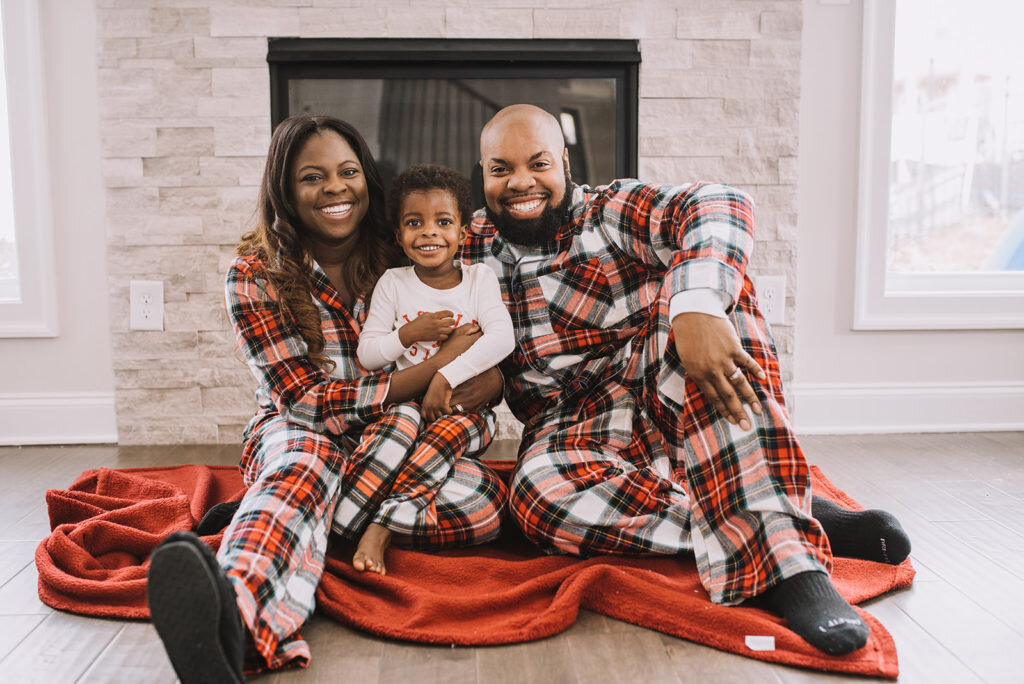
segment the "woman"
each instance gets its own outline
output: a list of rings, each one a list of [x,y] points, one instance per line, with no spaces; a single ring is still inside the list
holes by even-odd
[[[398,487],[423,498],[422,514],[413,529],[395,531],[394,542],[424,548],[461,546],[489,541],[498,535],[505,488],[493,472],[476,461],[451,454],[480,452],[488,443],[494,427],[473,412],[460,416],[448,440],[416,440],[422,424],[416,405],[401,404],[422,394],[435,372],[470,346],[480,331],[471,325],[458,329],[428,362],[400,371],[369,374],[356,360],[357,340],[371,290],[380,274],[398,261],[392,230],[386,225],[383,188],[367,145],[351,125],[328,116],[296,116],[281,123],[273,134],[260,191],[260,226],[243,237],[227,276],[227,306],[242,352],[259,382],[257,414],[245,430],[241,468],[249,488],[227,529],[216,557],[193,533],[177,532],[152,552],[147,594],[153,621],[182,683],[243,681],[242,664],[248,639],[260,658],[246,661],[258,669],[308,663],[309,648],[296,632],[312,612],[331,530],[355,539],[372,520],[380,502]],[[470,411],[499,393],[500,381],[492,372],[456,400]],[[443,471],[437,490],[418,488],[416,474]]]

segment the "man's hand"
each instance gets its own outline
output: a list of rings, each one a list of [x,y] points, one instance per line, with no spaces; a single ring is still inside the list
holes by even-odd
[[[759,400],[748,380],[747,373],[762,380],[766,377],[764,371],[750,355],[745,352],[729,319],[698,313],[685,313],[677,316],[671,321],[677,351],[687,376],[695,381],[703,394],[730,423],[737,424],[744,430],[750,430],[750,422],[741,402],[747,402],[756,415],[762,412]]]
[[[502,375],[497,368],[491,368],[476,376],[471,378],[457,386],[450,397],[450,402],[456,413],[477,411],[491,402],[500,399],[503,385]]]
[[[421,413],[427,423],[432,422],[445,415],[452,413],[450,405],[452,390],[446,378],[440,373],[435,373],[424,395],[421,406]]]
[[[441,311],[423,313],[413,320],[399,327],[399,338],[404,347],[408,347],[417,342],[430,342],[446,340],[454,330],[455,320],[453,312],[446,310]]]

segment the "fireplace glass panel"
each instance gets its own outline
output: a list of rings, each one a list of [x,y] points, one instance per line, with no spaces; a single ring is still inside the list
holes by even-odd
[[[416,163],[441,163],[473,177],[479,173],[479,131],[495,112],[510,103],[529,102],[548,110],[560,120],[566,139],[574,181],[590,184],[606,183],[616,178],[616,84],[613,78],[504,78],[336,79],[295,78],[288,81],[289,112],[298,113],[332,114],[353,124],[365,138],[386,177]]]

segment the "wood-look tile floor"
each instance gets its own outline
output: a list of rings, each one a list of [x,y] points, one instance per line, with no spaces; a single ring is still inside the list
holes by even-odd
[[[898,516],[911,536],[917,577],[912,588],[882,597],[864,605],[892,632],[899,650],[902,682],[1024,682],[1020,654],[1024,646],[1024,433],[981,433],[806,437],[802,441],[810,462],[820,465],[828,477],[865,506],[886,508]],[[90,618],[54,611],[37,599],[34,549],[48,531],[44,491],[69,485],[82,470],[98,467],[136,467],[185,463],[234,464],[239,448],[79,446],[0,448],[0,683],[116,682],[158,684],[176,679],[150,623]],[[584,611],[575,625],[560,635],[539,642],[488,648],[442,648],[389,641],[354,631],[318,615],[303,630],[314,654],[310,669],[253,677],[256,682],[294,684],[309,682],[407,683],[614,682],[817,682],[855,679],[767,664],[701,646]]]

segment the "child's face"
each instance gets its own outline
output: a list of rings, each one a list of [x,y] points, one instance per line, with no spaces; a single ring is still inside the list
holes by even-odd
[[[398,242],[409,257],[417,266],[430,272],[441,273],[454,269],[453,263],[460,245],[467,235],[466,227],[462,222],[455,199],[450,192],[440,189],[410,192],[401,201],[398,216],[399,225],[397,231]]]

